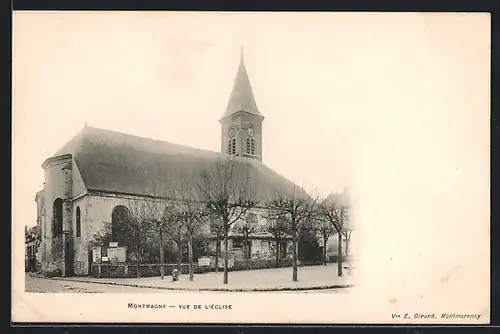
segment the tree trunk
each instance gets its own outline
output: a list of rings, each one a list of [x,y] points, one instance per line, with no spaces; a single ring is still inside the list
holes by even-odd
[[[245,252],[246,266],[246,270],[250,270],[250,255],[251,257],[250,250],[250,246],[248,238],[245,241],[246,247]]]
[[[338,256],[337,260],[338,264],[338,276],[341,277],[342,275],[342,237],[342,233],[338,233]]]
[[[292,222],[292,226],[293,246],[293,282],[298,281],[298,276],[297,255],[297,242],[296,223],[294,222]]]
[[[182,247],[180,242],[178,242],[177,245],[178,250],[177,259],[178,262],[177,265],[179,272],[180,275],[182,271],[181,270],[182,254]]]
[[[276,268],[279,268],[279,254],[280,240],[278,239],[276,239],[276,249],[275,253],[276,263]]]
[[[216,244],[216,248],[215,265],[215,272],[217,273],[219,268],[218,267],[219,260],[220,246],[220,241],[218,237],[217,236]]]
[[[326,266],[327,264],[326,254],[327,240],[329,239],[324,237],[323,240],[323,265]]]
[[[227,221],[224,221],[224,248],[225,252],[224,257],[224,267],[223,284],[227,284],[228,282],[228,263],[229,259],[228,246],[228,225]]]
[[[136,258],[137,266],[136,264],[137,268],[137,278],[140,278],[140,255],[139,248],[140,250],[139,243],[138,241],[136,247],[136,252],[137,260]]]
[[[160,242],[160,270],[161,278],[163,281],[165,273],[164,272],[164,255],[163,242],[163,238],[162,229],[159,230]]]
[[[345,253],[346,257],[347,258],[349,254],[349,240],[350,242],[349,238],[346,237]]]
[[[193,256],[192,237],[192,233],[189,234],[188,244],[188,248],[189,266],[189,280],[192,281],[194,276],[193,273]]]

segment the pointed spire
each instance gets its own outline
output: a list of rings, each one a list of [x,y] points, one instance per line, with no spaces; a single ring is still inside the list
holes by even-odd
[[[227,117],[235,113],[240,111],[244,111],[253,114],[257,116],[262,116],[258,110],[254,97],[249,78],[247,72],[243,57],[243,46],[241,46],[240,62],[233,86],[228,105],[226,111],[222,117],[223,118]]]

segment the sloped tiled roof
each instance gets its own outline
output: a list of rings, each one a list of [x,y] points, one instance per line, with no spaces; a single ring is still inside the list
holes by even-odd
[[[53,158],[62,155],[71,154],[87,189],[99,191],[132,194],[146,196],[164,196],[180,185],[182,179],[194,185],[193,175],[200,175],[202,170],[206,170],[224,161],[227,157],[221,153],[193,148],[181,145],[90,127],[85,127],[71,140],[54,154]],[[295,186],[285,178],[259,161],[253,159],[234,157],[235,166],[249,166],[254,183],[257,187],[257,199],[262,202],[274,196],[277,191],[288,191],[294,188],[298,193],[308,196],[303,189]]]
[[[250,82],[244,62],[242,55],[239,66],[234,82],[232,90],[228,104],[225,112],[222,117],[223,118],[227,117],[237,112],[242,111],[258,116],[263,117],[258,110],[254,97]]]
[[[346,206],[347,205],[348,207],[349,203],[348,193],[345,191],[341,193],[333,193],[327,196],[326,201],[328,203]]]

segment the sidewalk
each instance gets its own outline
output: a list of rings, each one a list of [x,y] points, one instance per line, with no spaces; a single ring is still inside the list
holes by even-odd
[[[336,264],[325,266],[301,267],[298,270],[298,282],[292,282],[292,268],[267,269],[229,272],[228,284],[223,284],[223,272],[215,273],[198,274],[194,276],[194,280],[190,283],[188,275],[181,275],[178,282],[172,282],[171,276],[165,276],[164,281],[159,277],[133,278],[102,278],[80,277],[70,277],[66,278],[60,277],[51,279],[90,283],[116,285],[173,290],[200,291],[228,291],[239,292],[308,290],[319,289],[329,289],[346,288],[351,287],[352,277],[345,272],[343,276],[338,278]]]

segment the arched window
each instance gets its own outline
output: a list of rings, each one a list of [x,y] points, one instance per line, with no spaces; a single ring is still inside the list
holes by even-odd
[[[253,155],[255,154],[255,139],[253,138],[247,137],[246,142],[246,153]]]
[[[257,225],[258,223],[258,219],[257,215],[253,213],[249,213],[246,217],[246,222],[250,225]]]
[[[228,154],[231,155],[235,154],[236,152],[236,139],[234,138],[230,139],[229,138],[228,145]]]
[[[53,208],[52,229],[52,233],[53,237],[57,237],[62,236],[63,228],[63,201],[61,198],[57,198],[54,202],[53,204]]]
[[[79,206],[77,206],[76,211],[76,237],[80,237],[81,235],[81,212]]]
[[[117,241],[121,247],[124,242],[124,237],[123,233],[125,224],[127,224],[127,220],[129,215],[129,210],[125,207],[120,205],[114,208],[112,212],[112,216],[111,237],[112,241]]]

